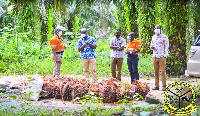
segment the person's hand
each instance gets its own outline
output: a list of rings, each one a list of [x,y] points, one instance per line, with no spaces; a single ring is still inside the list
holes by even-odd
[[[87,46],[88,45],[91,44],[87,41],[85,42]]]
[[[84,44],[84,46],[89,45],[90,44],[87,40]]]
[[[56,63],[58,63],[62,64],[62,63],[56,56]]]
[[[64,49],[67,49],[66,45],[65,47],[64,45]]]
[[[85,47],[87,44],[87,42],[85,42],[84,45]]]
[[[167,58],[169,54],[167,53],[169,52],[165,51],[164,56],[165,57]]]
[[[117,50],[122,50],[121,47],[118,47]]]
[[[126,54],[130,54],[130,51],[125,51]]]
[[[58,63],[62,64],[62,62],[60,61],[56,61],[56,63]]]

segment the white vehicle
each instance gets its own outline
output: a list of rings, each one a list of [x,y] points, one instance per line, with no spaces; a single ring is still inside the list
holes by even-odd
[[[194,42],[191,47],[189,53],[189,59],[187,63],[186,77],[187,76],[191,76],[200,77],[200,35],[199,35]],[[198,31],[200,31],[199,29]]]

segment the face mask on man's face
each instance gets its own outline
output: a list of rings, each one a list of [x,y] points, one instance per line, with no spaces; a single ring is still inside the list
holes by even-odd
[[[85,34],[81,34],[81,38],[84,38],[88,35],[84,33]]]
[[[62,31],[59,31],[58,34],[59,37],[61,37],[62,33]]]
[[[130,36],[127,36],[127,40],[130,40],[131,39]]]
[[[118,37],[119,39],[120,35],[115,35],[117,39]]]
[[[154,30],[155,34],[160,34],[160,29],[156,29]]]

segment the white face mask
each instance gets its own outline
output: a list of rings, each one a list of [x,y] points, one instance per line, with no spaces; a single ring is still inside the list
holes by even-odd
[[[61,37],[62,33],[62,31],[59,31],[58,34],[59,37]]]
[[[127,40],[130,40],[131,39],[130,36],[127,36]]]
[[[155,34],[160,34],[160,29],[156,29],[154,30]]]
[[[81,34],[81,38],[85,38],[87,35],[88,34]]]

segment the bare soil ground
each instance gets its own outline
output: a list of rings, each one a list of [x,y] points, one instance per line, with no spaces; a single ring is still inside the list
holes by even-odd
[[[44,108],[59,108],[57,109],[62,108],[70,110],[71,109],[81,109],[86,106],[84,106],[80,104],[74,103],[70,101],[66,101],[64,102],[60,100],[62,99],[41,99],[38,101],[33,101],[29,102],[32,103],[37,106]],[[161,91],[161,87],[162,83],[160,79],[160,90],[152,90],[152,89],[154,86],[154,77],[147,77],[145,78],[140,78],[140,81],[145,82],[147,83],[150,88],[150,92],[149,93],[150,95],[155,97],[159,99],[163,104],[164,102],[164,91]],[[181,76],[183,77],[179,77],[167,78],[167,85],[169,85],[175,82],[185,82],[191,84],[193,86],[197,86],[198,82],[200,82],[200,78],[192,78]],[[126,77],[122,76],[122,83],[130,83],[130,77]],[[114,104],[103,104],[103,106],[109,107],[116,106],[118,105]],[[70,75],[68,76],[72,77],[76,77],[75,78],[79,77],[83,77],[79,75],[74,76]],[[142,103],[145,102],[144,100],[142,101],[138,101],[138,103]],[[3,78],[5,76],[0,76],[0,78]],[[21,77],[19,76],[15,76],[15,78]],[[11,78],[12,76],[8,77]],[[101,79],[105,77],[100,78]]]

